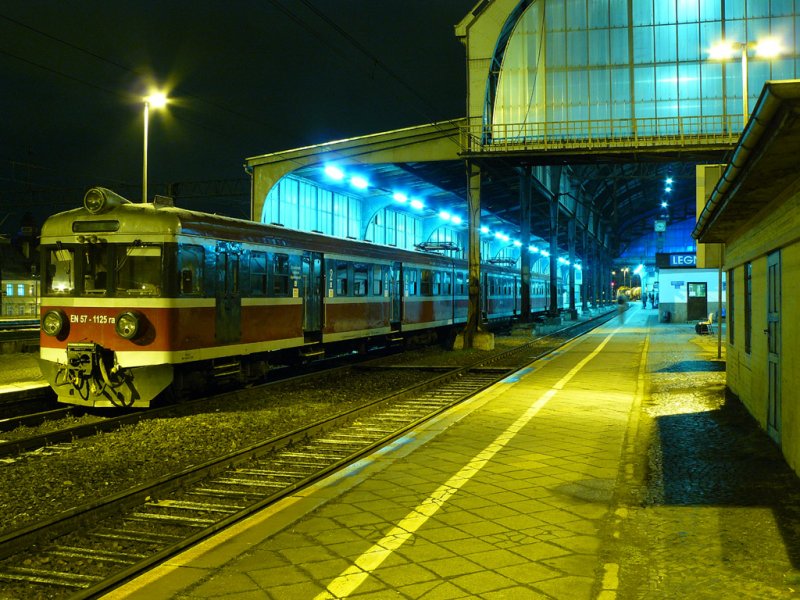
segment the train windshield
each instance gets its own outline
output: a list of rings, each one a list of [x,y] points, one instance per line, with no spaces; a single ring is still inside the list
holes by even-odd
[[[47,263],[47,267],[45,271],[46,281],[46,292],[50,295],[71,295],[75,287],[75,255],[74,250],[61,248],[52,248],[46,251]]]
[[[154,245],[121,245],[116,247],[115,268],[116,295],[139,296],[156,296],[161,294],[162,264],[162,247]]]
[[[71,247],[51,247],[46,250],[46,295],[123,296],[159,296],[162,291],[162,246],[136,244],[87,244]]]

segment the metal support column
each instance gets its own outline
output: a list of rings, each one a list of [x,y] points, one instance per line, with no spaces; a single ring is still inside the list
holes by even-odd
[[[568,277],[569,299],[569,313],[571,319],[577,319],[577,313],[575,299],[575,271],[574,267],[575,259],[576,227],[576,219],[574,216],[569,218],[568,223],[568,255],[569,265],[567,265]]]
[[[475,335],[479,328],[481,317],[480,292],[480,198],[481,176],[480,166],[471,161],[466,162],[468,182],[468,216],[469,246],[468,250],[469,272],[468,276],[469,290],[468,313],[467,321],[464,333],[464,348],[472,348]]]
[[[582,232],[582,252],[584,259],[582,264],[581,277],[581,306],[582,312],[586,312],[588,308],[588,295],[590,287],[587,276],[588,273],[587,268],[591,266],[587,261],[589,255],[588,242],[588,232],[587,225],[584,225]]]
[[[531,225],[530,221],[531,193],[531,165],[523,165],[520,180],[520,219],[521,265],[521,279],[520,292],[521,296],[520,311],[520,321],[526,323],[530,321],[531,312],[530,297],[530,281],[531,261],[529,248],[530,244],[530,235]]]

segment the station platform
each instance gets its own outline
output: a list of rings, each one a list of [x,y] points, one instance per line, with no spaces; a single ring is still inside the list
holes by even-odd
[[[209,539],[106,595],[105,599],[394,598],[537,598],[610,600],[620,598],[792,598],[800,576],[794,569],[800,555],[800,515],[793,503],[800,495],[800,486],[774,446],[751,419],[724,394],[724,363],[717,358],[717,336],[698,336],[691,324],[658,323],[658,311],[633,305],[622,320],[615,319],[447,413],[372,456]]]

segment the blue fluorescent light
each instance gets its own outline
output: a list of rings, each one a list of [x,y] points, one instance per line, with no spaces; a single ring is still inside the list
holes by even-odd
[[[521,241],[515,240],[514,239],[513,244],[516,247],[521,247],[522,245]]]
[[[531,244],[528,248],[530,253],[536,253],[539,251],[538,248],[532,245]]]
[[[413,208],[417,209],[421,209],[425,206],[424,205],[422,201],[418,199],[412,199],[410,204]]]
[[[489,228],[485,226],[482,226],[480,229],[481,233],[485,234],[489,234]]]
[[[449,212],[443,210],[439,212],[439,217],[443,219],[444,220],[448,221],[452,218]]]
[[[497,239],[502,240],[504,235],[500,232],[497,232],[494,234]]]
[[[369,185],[367,180],[363,177],[359,176],[353,176],[350,180],[350,184],[359,189],[366,189]]]
[[[408,198],[406,194],[399,192],[395,192],[393,195],[393,199],[401,203],[403,203],[407,202]]]
[[[667,208],[668,207],[668,203],[665,201],[664,200],[661,204],[662,209],[663,208]]]
[[[549,252],[545,250],[541,250],[540,252],[542,256],[547,257],[551,256]]]
[[[340,181],[344,178],[344,171],[341,169],[333,165],[327,165],[324,169],[325,174],[332,179]]]
[[[452,216],[451,218],[451,222],[456,225],[458,225],[462,223],[462,218],[458,216]]]

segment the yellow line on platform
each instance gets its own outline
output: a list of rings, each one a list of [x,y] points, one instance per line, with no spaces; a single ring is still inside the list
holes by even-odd
[[[345,599],[356,590],[370,574],[374,571],[418,529],[432,516],[466,483],[484,467],[546,404],[559,391],[591,360],[598,355],[618,330],[617,328],[601,342],[596,349],[584,358],[563,377],[529,407],[527,411],[445,483],[438,488],[425,500],[412,510],[381,539],[354,561],[353,565],[347,568],[327,586],[326,590],[316,596],[315,600]]]

